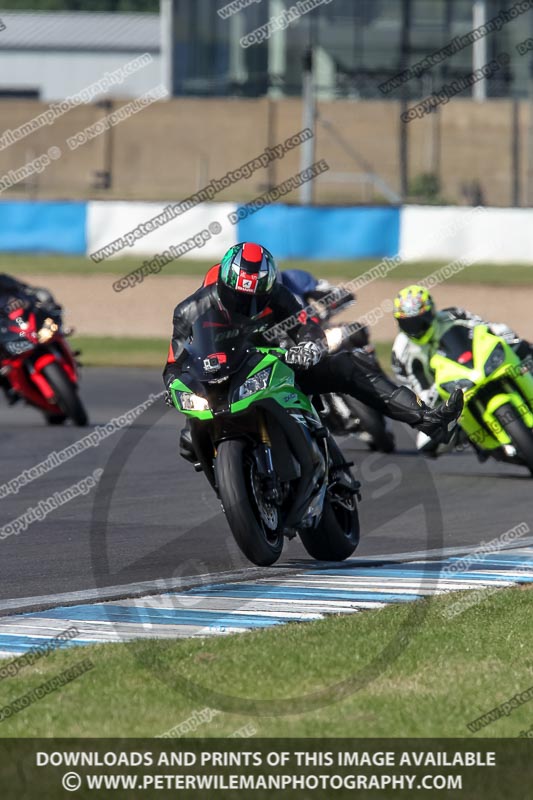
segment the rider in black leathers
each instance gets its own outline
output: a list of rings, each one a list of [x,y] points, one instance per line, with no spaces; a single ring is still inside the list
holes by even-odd
[[[265,248],[253,243],[241,243],[231,248],[222,259],[216,283],[203,287],[175,307],[173,319],[173,333],[167,362],[163,375],[165,385],[168,390],[173,380],[180,376],[187,357],[185,345],[192,332],[192,325],[211,308],[218,310],[228,329],[234,326],[247,326],[253,341],[259,345],[276,346],[276,325],[297,344],[286,352],[285,361],[293,366],[299,387],[308,395],[334,392],[350,395],[390,417],[408,424],[432,436],[440,433],[445,440],[449,437],[462,410],[463,398],[461,390],[456,391],[447,402],[433,409],[425,405],[415,393],[405,386],[400,387],[387,377],[363,351],[343,352],[328,356],[324,333],[319,325],[312,321],[291,292],[279,280],[273,257]],[[167,402],[172,403],[167,391]]]

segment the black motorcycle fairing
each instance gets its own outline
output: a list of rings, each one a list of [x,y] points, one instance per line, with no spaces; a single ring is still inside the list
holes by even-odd
[[[191,337],[186,346],[187,353],[181,365],[180,380],[196,393],[207,398],[214,417],[212,421],[191,420],[191,435],[198,459],[210,483],[215,484],[213,464],[216,447],[226,439],[249,439],[252,444],[260,441],[258,433],[258,411],[263,412],[268,428],[270,419],[278,424],[276,435],[279,446],[270,449],[278,477],[288,472],[287,479],[295,483],[292,500],[284,521],[286,527],[295,528],[309,517],[309,509],[323,490],[324,479],[328,469],[328,450],[324,442],[322,424],[301,410],[288,411],[271,398],[256,401],[252,407],[237,413],[230,413],[231,404],[250,372],[264,358],[252,341],[255,331],[253,326],[229,324],[227,315],[215,309],[210,309],[194,323]],[[281,465],[281,458],[290,454],[287,465]],[[285,439],[285,447],[279,448],[281,437]]]
[[[264,413],[268,431],[276,445],[272,450],[274,465],[280,479],[295,482],[292,500],[284,520],[285,527],[296,527],[301,524],[311,503],[318,493],[327,471],[329,463],[328,449],[321,434],[323,430],[315,420],[308,419],[299,411],[293,415],[285,410],[273,399],[267,398],[255,403],[253,407],[237,414],[226,415],[207,421],[191,420],[191,436],[199,461],[211,484],[215,485],[213,465],[215,449],[220,442],[229,439],[249,439],[251,444],[257,444],[258,431],[257,424],[259,409]],[[278,430],[274,432],[272,422],[278,424]],[[279,468],[282,458],[286,462]],[[307,424],[302,424],[302,416]]]
[[[43,328],[47,319],[51,319],[61,328],[61,315],[52,316],[48,310],[24,297],[13,296],[3,300],[0,309],[0,350],[8,357],[15,357],[33,350],[32,358],[36,358],[45,352],[37,337],[38,332]]]

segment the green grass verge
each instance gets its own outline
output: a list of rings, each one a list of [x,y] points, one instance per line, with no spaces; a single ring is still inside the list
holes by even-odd
[[[59,256],[41,256],[12,254],[0,254],[0,271],[22,276],[26,274],[50,275],[55,274],[81,274],[85,275],[102,274],[123,275],[135,269],[143,262],[140,258],[111,259],[97,265],[85,257]],[[478,283],[500,285],[533,285],[533,266],[510,264],[501,265],[487,264],[474,264],[453,276],[450,282],[459,283]],[[378,263],[378,259],[350,261],[280,261],[281,268],[296,268],[308,270],[321,277],[353,279]],[[400,265],[391,271],[389,277],[408,282],[412,282],[426,277],[442,266],[445,262],[414,262]],[[203,275],[213,262],[180,259],[169,264],[161,271],[160,275]]]
[[[169,343],[169,339],[155,338],[140,338],[81,336],[73,336],[70,342],[71,348],[81,350],[80,360],[84,366],[113,367],[154,367],[163,369],[167,355]]]
[[[140,338],[130,338],[81,336],[74,336],[70,341],[72,348],[81,350],[80,360],[84,366],[109,367],[149,367],[162,368],[166,359],[168,348],[168,340],[157,338],[144,339]],[[391,342],[376,342],[375,346],[378,357],[385,371],[390,371]]]
[[[0,737],[57,736],[157,736],[183,722],[195,711],[216,705],[211,692],[233,698],[228,709],[196,729],[196,736],[226,736],[251,722],[259,736],[470,737],[467,723],[533,686],[533,664],[528,644],[533,638],[532,591],[516,588],[487,593],[484,599],[451,619],[444,612],[459,601],[459,593],[362,613],[303,624],[294,623],[256,632],[206,639],[158,640],[92,646],[55,652],[0,683],[0,708],[84,659],[91,659],[94,669],[0,723]],[[533,703],[529,701],[481,730],[477,736],[515,737],[533,724]],[[359,688],[327,693],[326,688],[349,682],[376,659],[383,661],[381,670],[370,669],[371,680]],[[405,636],[396,657],[382,654],[402,628]],[[303,696],[318,695],[318,701],[297,706]],[[262,713],[254,712],[253,702],[262,703]],[[289,715],[277,714],[277,708],[292,709]],[[251,703],[250,713],[242,713],[246,701]]]
[[[81,350],[82,354],[80,359],[84,366],[113,367],[149,367],[162,368],[166,359],[168,348],[168,340],[157,338],[130,338],[81,336],[74,336],[70,341],[72,348]],[[379,342],[375,345],[380,362],[385,370],[390,370],[391,342]]]

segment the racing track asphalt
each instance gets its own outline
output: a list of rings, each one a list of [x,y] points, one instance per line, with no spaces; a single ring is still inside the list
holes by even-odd
[[[96,492],[75,499],[18,535],[0,540],[0,600],[210,573],[212,581],[218,572],[249,566],[234,545],[218,503],[205,478],[177,456],[177,432],[182,423],[178,413],[164,407],[161,399],[149,414],[161,417],[157,422],[146,424],[146,418],[134,424],[128,434],[117,433],[95,448],[90,449],[0,501],[0,527],[45,499],[83,478],[117,457],[116,448],[134,442],[131,454],[117,474],[104,533],[101,504],[96,511],[100,534],[96,535],[91,523]],[[357,554],[366,556],[464,545],[473,546],[496,537],[524,520],[533,526],[533,483],[525,469],[489,462],[481,465],[471,452],[450,455],[431,462],[414,454],[414,435],[405,426],[395,425],[400,451],[392,456],[369,453],[363,443],[352,438],[343,440],[343,450],[356,463],[363,494],[360,510],[362,537]],[[2,400],[0,408],[1,484],[87,434],[93,428],[47,427],[38,412],[19,404],[9,409]],[[90,413],[92,425],[107,423],[162,389],[160,371],[147,369],[86,369],[83,374],[82,395]],[[297,539],[287,543],[279,566],[313,564]]]

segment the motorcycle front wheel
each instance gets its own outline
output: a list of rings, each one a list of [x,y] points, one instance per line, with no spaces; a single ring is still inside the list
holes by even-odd
[[[318,525],[313,530],[300,530],[300,538],[308,554],[317,560],[328,561],[342,561],[352,555],[358,545],[360,537],[360,528],[357,505],[354,498],[352,509],[338,503],[330,497],[326,497],[322,516]]]
[[[88,421],[88,415],[78,395],[77,387],[73,385],[64,371],[57,363],[51,363],[43,368],[43,373],[51,387],[54,389],[57,404],[66,417],[69,417],[77,426],[82,427],[87,425]]]
[[[503,405],[494,412],[494,415],[498,420],[508,435],[519,456],[526,464],[533,477],[533,432],[528,429],[519,413],[513,404],[508,403]]]
[[[247,443],[240,440],[227,440],[220,443],[215,461],[215,472],[219,495],[230,528],[238,546],[247,559],[259,566],[270,566],[278,560],[283,550],[284,538],[280,527],[277,507],[267,502],[263,496],[254,461],[249,452]]]

